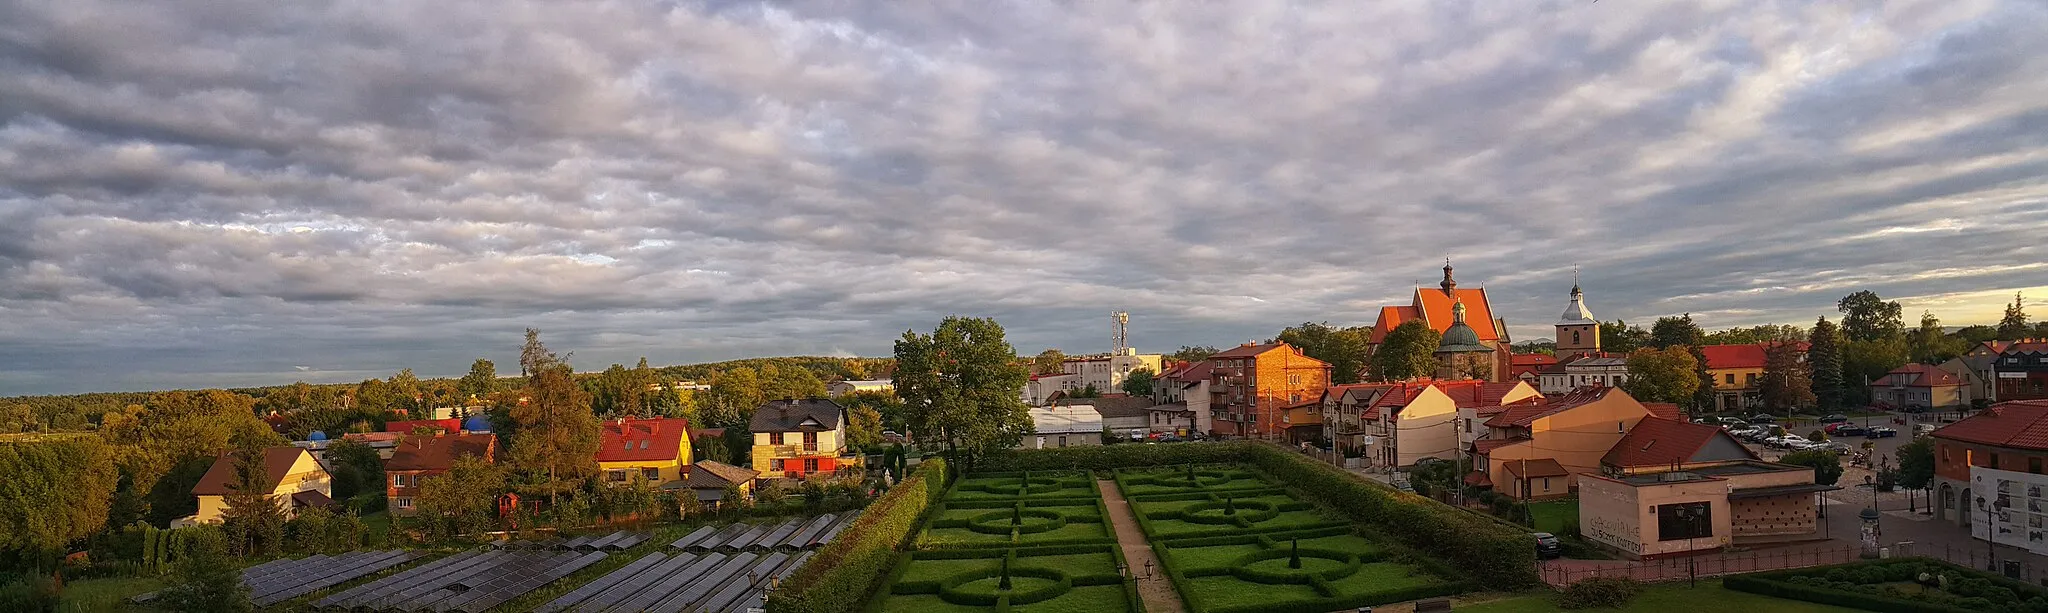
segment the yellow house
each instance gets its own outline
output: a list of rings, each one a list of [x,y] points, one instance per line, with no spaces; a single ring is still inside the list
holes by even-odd
[[[1488,435],[1473,442],[1475,474],[1466,480],[1476,485],[1490,485],[1503,494],[1534,497],[1567,493],[1581,475],[1600,472],[1602,458],[1635,424],[1653,415],[1652,409],[1616,387],[1585,387],[1550,399],[1533,399],[1513,404],[1487,421]],[[1675,407],[1657,406],[1670,411],[1677,418]]]
[[[813,398],[771,401],[756,409],[750,423],[750,431],[754,439],[751,454],[752,467],[766,478],[791,478],[800,479],[813,474],[830,474],[837,470],[846,441],[845,413],[842,407],[831,400]]]
[[[1706,345],[1699,348],[1707,363],[1707,371],[1713,380],[1716,397],[1715,411],[1731,411],[1757,408],[1761,404],[1760,387],[1771,344],[1754,343],[1735,345]],[[1803,361],[1809,343],[1796,342],[1793,347]]]
[[[270,498],[280,504],[288,517],[295,516],[298,509],[308,507],[324,507],[332,504],[331,476],[306,449],[289,446],[265,448],[263,458]],[[198,497],[198,514],[180,521],[177,525],[222,522],[227,506],[226,498],[234,490],[236,457],[233,452],[218,457],[191,492]]]
[[[601,423],[600,447],[596,455],[602,480],[609,484],[630,483],[635,474],[644,477],[649,484],[657,486],[687,479],[686,467],[692,463],[688,421],[683,419],[658,417],[654,418],[621,418]]]

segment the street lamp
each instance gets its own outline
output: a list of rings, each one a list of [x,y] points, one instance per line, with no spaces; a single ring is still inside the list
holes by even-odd
[[[1680,505],[1676,513],[1679,518],[1687,524],[1688,544],[1687,557],[1691,587],[1696,587],[1697,582],[1695,540],[1699,531],[1699,523],[1705,519],[1708,509],[1704,503],[1695,503],[1687,505]]]
[[[2002,509],[2006,506],[2003,500],[1989,500],[1984,496],[1979,495],[1976,499],[1977,504],[1986,514],[1984,525],[1986,535],[1988,568],[1994,572],[1998,571],[1995,555],[1995,527],[1993,523],[1994,512]]]

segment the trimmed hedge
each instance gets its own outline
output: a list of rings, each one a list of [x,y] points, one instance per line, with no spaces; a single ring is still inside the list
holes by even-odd
[[[1726,577],[1723,584],[1726,588],[1767,596],[1842,606],[1883,613],[1924,613],[2003,612],[2048,613],[2048,590],[2021,581],[1928,558],[1900,558],[1799,569],[1746,574]],[[1882,584],[1915,580],[1921,572],[1956,577],[1942,602],[1885,594]],[[1997,594],[1998,600],[1986,598],[1981,594]]]
[[[928,510],[934,508],[946,492],[947,468],[943,459],[931,458],[921,463],[918,469],[872,504],[836,538],[825,546],[769,595],[767,609],[779,613],[848,613],[859,609],[890,575],[896,551],[906,543],[922,524]]]

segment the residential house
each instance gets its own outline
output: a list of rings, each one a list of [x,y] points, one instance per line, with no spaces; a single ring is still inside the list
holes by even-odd
[[[1020,448],[1033,449],[1101,445],[1103,438],[1104,420],[1091,404],[1073,404],[1047,407],[1034,407],[1029,409],[1036,433],[1026,436],[1020,444]]]
[[[1762,406],[1760,381],[1763,375],[1771,342],[1733,345],[1709,345],[1698,347],[1707,360],[1707,369],[1714,382],[1715,411],[1731,411],[1755,409]],[[1803,341],[1793,343],[1802,363],[1810,344]]]
[[[1547,367],[1557,364],[1559,360],[1554,355],[1535,353],[1537,354],[1515,354],[1511,356],[1508,380],[1519,380],[1528,382],[1533,386],[1540,386],[1540,372]]]
[[[1985,509],[1975,500],[1984,496],[1987,505],[1995,504],[1997,496],[1986,496],[1986,490],[1976,488],[1977,468],[2035,475],[2048,474],[2043,462],[2048,462],[2048,400],[2001,401],[1971,416],[1934,431],[1935,477],[1934,518],[1962,525],[1984,520]],[[2002,475],[1994,479],[2012,480]]]
[[[1191,423],[1191,431],[1206,434],[1214,434],[1214,414],[1211,409],[1212,396],[1210,392],[1210,386],[1214,377],[1215,361],[1205,360],[1192,363],[1172,376],[1164,378],[1155,384],[1155,389],[1173,388],[1178,398],[1161,403],[1178,403],[1184,405]]]
[[[416,512],[415,503],[425,479],[447,472],[459,457],[474,457],[494,463],[498,449],[496,436],[489,433],[470,433],[450,434],[445,432],[436,434],[407,434],[399,440],[385,466],[387,507],[392,515],[410,515]]]
[[[834,381],[827,384],[828,397],[837,398],[855,392],[893,392],[893,379],[881,379],[879,380],[856,380]]]
[[[1981,342],[1963,355],[1942,364],[1941,368],[1957,375],[1964,383],[1962,403],[1974,404],[1980,401],[1987,403],[1996,401],[1996,374],[1995,369],[1999,356],[2011,343],[2005,341],[1993,341]]]
[[[1954,373],[1936,366],[1921,364],[1906,364],[1869,383],[1872,401],[1880,406],[1901,407],[1922,407],[1940,410],[1955,410],[1965,405],[1964,396],[1968,387],[1961,377]]]
[[[1293,426],[1318,425],[1297,423],[1295,417],[1307,418],[1318,413],[1312,405],[1301,411],[1303,404],[1318,401],[1330,381],[1331,367],[1328,363],[1304,355],[1300,349],[1284,342],[1275,342],[1260,344],[1249,343],[1217,353],[1208,360],[1214,364],[1211,369],[1209,406],[1214,430],[1221,435],[1248,437],[1285,437]]]
[[[1474,437],[1474,421],[1483,412],[1490,416],[1505,404],[1538,396],[1533,388],[1519,381],[1499,383],[1471,379],[1450,381],[1422,380],[1417,381],[1339,385],[1327,389],[1320,403],[1323,438],[1332,442],[1334,451],[1364,457],[1368,465],[1405,469],[1426,458],[1455,459],[1467,448]]]
[[[1487,434],[1473,441],[1473,467],[1476,474],[1466,480],[1470,484],[1493,487],[1504,493],[1512,493],[1517,481],[1506,465],[1523,461],[1554,460],[1569,473],[1564,482],[1567,493],[1578,476],[1599,471],[1601,458],[1638,422],[1653,415],[1675,420],[1683,419],[1671,405],[1655,406],[1658,411],[1670,411],[1670,415],[1658,415],[1617,387],[1584,387],[1559,396],[1529,399],[1509,404],[1507,408],[1486,421]]]
[[[330,475],[307,450],[292,446],[279,446],[263,449],[264,486],[269,498],[281,506],[288,517],[295,516],[300,508],[331,506],[332,485]],[[227,497],[235,491],[237,453],[231,452],[219,456],[191,491],[198,498],[198,513],[177,522],[177,526],[222,522],[227,506]]]
[[[678,418],[621,418],[601,422],[599,449],[596,454],[601,479],[608,484],[627,484],[637,473],[651,485],[658,486],[684,479],[692,454],[688,420]]]
[[[687,477],[682,482],[671,482],[663,484],[663,489],[674,490],[679,485],[690,490],[700,503],[713,508],[724,504],[727,487],[738,486],[741,496],[751,497],[754,482],[760,475],[758,471],[709,460],[689,464],[686,470]]]
[[[1579,353],[1547,367],[1538,372],[1538,389],[1545,394],[1562,394],[1583,386],[1619,387],[1626,382],[1628,375],[1627,360],[1625,356],[1601,353]]]
[[[1062,366],[1064,374],[1080,376],[1079,389],[1085,389],[1092,386],[1099,394],[1109,394],[1122,392],[1124,383],[1130,374],[1139,370],[1147,370],[1155,375],[1161,372],[1163,355],[1157,354],[1139,354],[1130,348],[1123,348],[1122,353],[1072,358],[1063,361]]]
[[[1467,450],[1473,442],[1486,433],[1484,422],[1507,409],[1508,405],[1542,397],[1538,390],[1528,382],[1516,380],[1505,382],[1457,381],[1435,382],[1458,406],[1459,451]]]
[[[839,468],[841,456],[847,451],[845,413],[843,407],[828,399],[813,398],[770,401],[756,409],[750,423],[750,430],[754,438],[751,456],[753,466],[768,478],[786,478],[799,479],[816,474],[830,474]]]
[[[1057,399],[1074,393],[1083,389],[1082,376],[1078,374],[1066,374],[1040,374],[1030,376],[1025,386],[1020,392],[1020,399],[1028,406],[1045,406]]]
[[[2018,400],[2048,399],[2048,339],[2024,339],[2008,345],[1999,355],[1994,367],[1996,384],[1994,393],[1996,398],[2003,401]]]
[[[1484,289],[1459,289],[1452,275],[1453,268],[1447,263],[1443,269],[1444,277],[1437,288],[1416,288],[1409,306],[1383,306],[1371,330],[1368,349],[1375,352],[1390,332],[1405,322],[1419,320],[1441,334],[1447,332],[1459,320],[1454,310],[1457,305],[1464,305],[1475,345],[1491,351],[1462,355],[1462,359],[1480,361],[1486,371],[1485,380],[1503,381],[1509,378],[1510,348],[1511,343],[1505,320],[1496,318]]]

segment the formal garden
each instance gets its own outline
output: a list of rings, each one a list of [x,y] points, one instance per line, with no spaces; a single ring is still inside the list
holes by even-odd
[[[1784,599],[1831,604],[1872,611],[1927,612],[2048,613],[2048,588],[1935,560],[1920,558],[1905,558],[1739,575],[1726,578],[1724,584],[1728,589]]]
[[[1096,481],[1088,471],[1056,470],[977,473],[957,480],[943,498],[926,510],[928,518],[909,552],[900,554],[885,589],[878,590],[868,609],[878,611],[955,611],[1001,609],[1029,611],[1140,611],[1135,586],[1117,546]]]
[[[1114,474],[1169,575],[1190,610],[1205,613],[1264,611],[1327,611],[1456,594],[1472,590],[1473,583],[1440,562],[1361,532],[1353,519],[1292,495],[1286,488],[1243,465],[1173,466],[1119,470]]]

